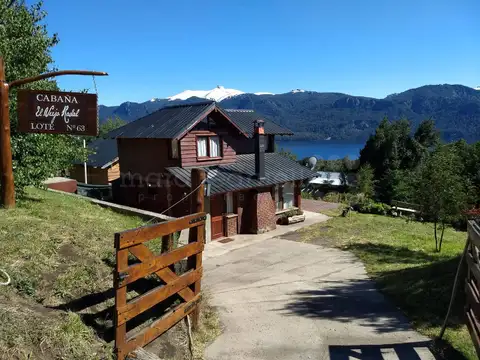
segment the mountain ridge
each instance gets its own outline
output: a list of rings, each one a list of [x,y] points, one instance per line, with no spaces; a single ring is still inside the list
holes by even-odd
[[[423,120],[433,118],[444,140],[451,141],[463,138],[470,142],[480,140],[480,91],[473,88],[461,85],[442,84],[440,85],[426,85],[399,93],[391,94],[381,99],[334,92],[317,92],[297,89],[287,93],[257,95],[249,93],[243,93],[224,98],[219,103],[221,107],[237,109],[254,109],[268,118],[296,132],[294,139],[322,139],[364,141],[375,129],[385,116],[392,120],[403,118],[410,119],[414,128]],[[101,122],[110,117],[117,116],[127,121],[131,121],[144,116],[165,106],[202,100],[206,98],[192,97],[185,100],[156,99],[141,103],[125,102],[117,106],[99,106],[99,116]]]

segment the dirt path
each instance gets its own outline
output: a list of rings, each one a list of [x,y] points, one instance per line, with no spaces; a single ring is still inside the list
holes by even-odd
[[[313,212],[319,212],[323,210],[332,210],[337,208],[342,204],[327,202],[319,200],[306,199],[302,199],[302,209]]]

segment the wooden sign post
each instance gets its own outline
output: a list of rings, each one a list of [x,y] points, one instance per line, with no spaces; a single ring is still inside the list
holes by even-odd
[[[82,135],[96,135],[98,130],[96,107],[96,95],[54,92],[32,91],[19,91],[19,98],[20,102],[19,115],[20,130],[39,133],[62,133]],[[1,204],[6,208],[13,208],[15,204],[15,195],[12,160],[10,123],[9,114],[9,89],[18,86],[57,76],[68,75],[84,75],[105,76],[109,74],[103,72],[76,70],[67,70],[51,72],[33,77],[16,80],[10,83],[6,82],[4,58],[0,57],[0,162],[2,175],[1,180]],[[67,100],[65,96],[70,96],[68,105],[64,102],[62,108],[55,107],[60,103]],[[93,98],[94,96],[95,126],[92,125],[93,113]],[[44,108],[36,103],[46,102],[50,105]],[[73,101],[72,96],[78,96]],[[64,97],[60,100],[57,96]],[[52,100],[52,95],[56,97]],[[50,97],[46,96],[48,92]]]
[[[4,62],[2,57],[0,57],[0,139],[0,161],[2,174],[1,181],[1,204],[7,208],[11,208],[15,206],[14,187],[13,171],[11,145],[9,111],[9,86],[6,82],[6,78]]]

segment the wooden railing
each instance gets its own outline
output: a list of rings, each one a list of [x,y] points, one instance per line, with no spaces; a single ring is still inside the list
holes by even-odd
[[[465,310],[467,326],[469,331],[478,356],[480,357],[480,291],[480,259],[479,255],[480,249],[480,227],[475,221],[470,220],[468,224],[468,234],[469,238],[468,249],[466,255],[466,261],[468,269],[465,286],[466,296],[466,303]]]
[[[130,352],[151,342],[183,318],[196,310],[200,297],[202,270],[202,254],[204,247],[204,236],[206,215],[203,211],[177,219],[126,231],[115,234],[116,262],[116,271],[114,279],[115,299],[115,348],[118,360],[123,360]],[[176,294],[183,300],[143,330],[127,337],[127,322]],[[190,228],[189,244],[159,255],[154,255],[150,249],[144,243],[160,237],[166,241],[173,233]],[[127,286],[154,273],[164,283],[127,302]],[[180,261],[187,257],[187,271],[180,276],[176,274],[172,265]],[[129,265],[128,260],[129,253],[139,260],[138,264]],[[194,319],[195,324],[199,319]]]

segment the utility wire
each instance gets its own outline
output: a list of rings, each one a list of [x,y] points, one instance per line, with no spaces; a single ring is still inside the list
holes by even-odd
[[[204,179],[197,187],[188,194],[184,196],[184,197],[174,204],[165,210],[161,213],[160,212],[161,216],[163,214],[175,206],[188,197],[197,190],[205,183],[206,179]]]
[[[98,91],[95,78],[95,75],[92,75],[93,81],[95,92],[97,95],[98,97]]]
[[[160,215],[162,215],[183,201],[191,195],[196,191],[205,183],[206,179],[204,179],[198,186],[189,193],[182,198],[174,204],[172,205],[168,208],[160,213]],[[153,217],[145,223],[144,226],[148,224],[154,220],[158,219],[157,217]]]

